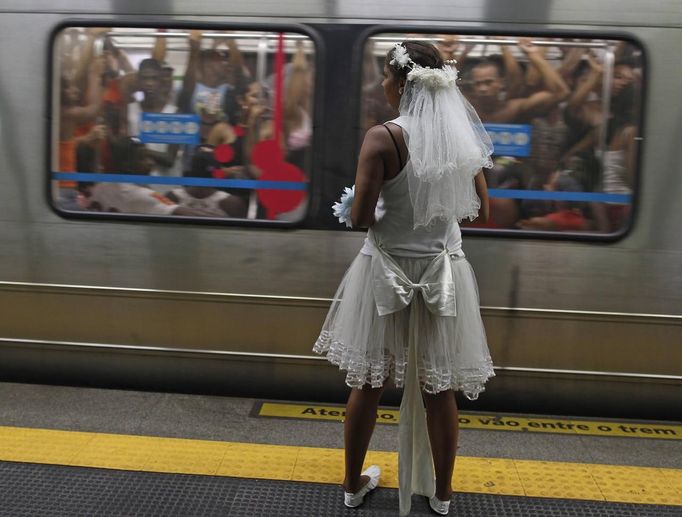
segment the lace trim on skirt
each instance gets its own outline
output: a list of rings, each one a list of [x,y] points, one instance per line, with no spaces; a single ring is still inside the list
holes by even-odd
[[[462,391],[468,398],[475,399],[484,389],[484,384],[494,373],[481,318],[477,287],[473,270],[466,259],[453,259],[451,265],[455,289],[457,316],[436,316],[429,311],[420,295],[416,295],[408,307],[385,316],[378,316],[371,278],[372,257],[360,253],[348,269],[337,291],[319,337],[313,348],[314,352],[325,355],[331,363],[346,371],[346,385],[360,389],[367,384],[379,388],[391,376],[397,387],[404,387],[410,340],[416,340],[417,368],[421,389],[428,393],[436,393],[450,389]],[[431,257],[418,258],[394,257],[395,261],[410,279],[418,279],[431,262]]]
[[[349,387],[361,389],[368,384],[373,388],[381,387],[389,377],[393,378],[396,387],[401,389],[404,385],[408,361],[402,360],[396,361],[395,357],[388,354],[384,356],[382,362],[370,362],[358,358],[342,343],[334,339],[328,331],[322,331],[313,348],[314,353],[326,354],[326,359],[343,370],[347,372],[345,382]],[[418,374],[420,381],[420,388],[427,393],[434,394],[450,389],[461,392],[470,400],[476,400],[485,389],[485,384],[487,380],[495,375],[491,359],[487,358],[477,365],[464,368],[453,366],[446,368],[432,366],[418,365]],[[404,349],[404,357],[407,357],[408,349]]]

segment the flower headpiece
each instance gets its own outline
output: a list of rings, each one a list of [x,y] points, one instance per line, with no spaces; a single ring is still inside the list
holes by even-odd
[[[401,43],[395,43],[393,50],[393,59],[388,63],[398,68],[403,68],[410,67],[407,77],[408,81],[422,82],[426,86],[432,89],[448,88],[456,85],[457,71],[454,67],[455,60],[447,60],[442,68],[423,67],[412,60],[405,46]]]
[[[394,56],[389,64],[393,65],[399,68],[403,68],[411,64],[413,67],[417,65],[410,57],[405,46],[400,43],[396,43],[394,46]]]
[[[474,109],[463,95],[456,84],[457,72],[451,65],[453,61],[447,61],[440,67],[419,66],[410,56],[405,44],[397,43],[392,50],[393,54],[389,64],[407,78],[400,98],[399,111],[406,133],[410,135],[406,140],[409,158],[405,170],[413,213],[413,228],[427,227],[436,219],[461,221],[476,218],[481,201],[476,193],[474,178],[481,168],[493,166],[490,157],[494,150],[491,141]]]

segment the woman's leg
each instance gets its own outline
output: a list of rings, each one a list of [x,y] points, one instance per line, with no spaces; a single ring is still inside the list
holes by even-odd
[[[433,394],[423,393],[426,405],[427,421],[430,442],[431,446],[436,477],[436,497],[444,501],[449,499],[452,493],[451,483],[457,446],[458,430],[458,411],[453,390],[447,390],[434,395]]]
[[[343,487],[347,492],[354,493],[364,486],[369,480],[366,475],[361,477],[362,467],[376,421],[377,411],[383,388],[372,388],[367,384],[362,389],[352,388],[346,407],[344,426],[345,454],[345,476]]]

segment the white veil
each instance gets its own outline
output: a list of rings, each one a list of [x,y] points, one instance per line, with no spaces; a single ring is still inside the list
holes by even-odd
[[[455,219],[459,221],[477,218],[480,202],[475,190],[474,177],[482,167],[492,167],[493,145],[478,116],[469,102],[464,98],[456,84],[457,71],[447,65],[440,69],[422,67],[412,62],[412,68],[408,75],[400,105],[400,116],[405,118],[407,129],[406,141],[411,167],[407,168],[410,195],[414,211],[414,227],[429,225],[436,218]]]

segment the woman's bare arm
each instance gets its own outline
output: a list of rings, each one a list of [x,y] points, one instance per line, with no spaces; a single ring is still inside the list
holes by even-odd
[[[355,182],[355,194],[351,211],[351,220],[354,228],[366,228],[374,224],[374,213],[381,189],[384,177],[384,159],[388,136],[386,130],[380,126],[375,126],[367,132],[361,148]]]
[[[483,171],[481,169],[474,178],[476,192],[480,200],[480,205],[479,214],[476,220],[477,222],[486,223],[488,222],[490,213],[489,204],[489,199],[487,185]]]

